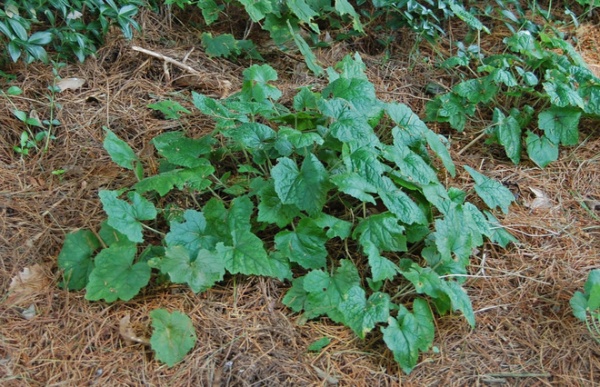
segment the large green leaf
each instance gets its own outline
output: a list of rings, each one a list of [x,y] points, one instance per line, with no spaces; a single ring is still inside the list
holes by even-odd
[[[189,252],[191,256],[195,256],[201,249],[213,250],[219,239],[207,231],[207,224],[203,213],[193,210],[186,210],[183,215],[184,222],[172,222],[170,231],[166,234],[165,241],[168,247],[183,246]]]
[[[394,184],[390,178],[384,176],[380,180],[378,187],[378,193],[381,199],[391,213],[397,216],[400,221],[407,224],[411,224],[415,223],[422,224],[427,224],[427,219],[421,208],[405,193]]]
[[[94,267],[92,256],[95,251],[100,247],[100,243],[97,237],[89,230],[79,230],[67,235],[62,248],[58,256],[58,267],[64,271],[64,280],[60,285],[70,290],[81,290],[88,284],[88,278]]]
[[[152,320],[153,333],[150,340],[151,347],[156,352],[156,358],[171,367],[183,359],[188,352],[194,347],[197,338],[190,318],[181,312],[175,311],[171,313],[163,309],[156,309],[149,313]]]
[[[146,262],[133,263],[136,253],[136,245],[131,243],[117,243],[101,251],[95,258],[95,266],[90,275],[88,283],[86,287],[86,299],[94,301],[103,299],[107,302],[112,302],[118,299],[128,301],[138,294],[141,288],[147,285],[150,279],[151,270]]]
[[[243,71],[244,80],[242,88],[242,96],[247,100],[261,103],[279,99],[282,95],[281,91],[269,83],[278,79],[277,72],[270,66],[266,64],[264,65],[253,65],[245,70]]]
[[[210,288],[217,282],[221,281],[225,273],[225,263],[222,258],[205,249],[199,250],[197,255],[191,255],[189,251],[183,246],[173,246],[166,249],[165,257],[160,262],[160,271],[168,275],[173,283],[187,283],[194,293],[202,292]]]
[[[152,142],[160,155],[164,157],[171,163],[180,166],[191,168],[207,165],[207,160],[198,157],[212,152],[212,145],[216,142],[212,136],[207,136],[197,139],[188,138],[181,132],[175,132],[167,132],[154,138]]]
[[[555,79],[550,82],[542,82],[543,86],[553,105],[560,107],[577,107],[581,109],[585,109],[585,103],[581,96],[569,85],[561,82]]]
[[[465,170],[472,176],[475,181],[475,190],[477,193],[490,208],[499,207],[504,213],[508,213],[508,208],[515,199],[511,191],[499,182],[484,175],[476,171],[472,168],[468,166],[464,166]]]
[[[331,276],[327,273],[321,270],[313,270],[303,277],[303,288],[307,294],[304,305],[305,315],[308,319],[322,315],[326,315],[336,322],[343,322],[343,315],[338,308],[342,300],[347,297],[349,290],[354,286],[360,285],[360,277],[356,268],[349,260],[341,260],[340,265]]]
[[[414,313],[410,313],[404,306],[400,305],[397,318],[390,317],[388,320],[388,327],[382,329],[383,339],[394,355],[394,359],[398,362],[405,373],[409,374],[418,362],[419,351],[426,351],[433,343],[434,331],[433,317],[426,301],[417,297],[413,304],[413,309]]]
[[[468,80],[460,83],[453,88],[453,91],[459,95],[466,98],[473,103],[485,103],[489,102],[494,98],[500,88],[487,77],[482,77]]]
[[[366,334],[372,330],[377,323],[385,322],[389,318],[390,302],[390,295],[378,292],[373,293],[367,301],[365,291],[359,286],[353,286],[348,292],[343,301],[340,303],[339,308],[344,317],[344,323],[352,329],[359,338],[364,339]]]
[[[567,108],[552,107],[538,114],[538,124],[540,129],[544,130],[546,137],[555,144],[572,145],[578,144],[579,136],[578,128],[579,120],[581,116],[581,112],[577,109]]]
[[[376,245],[371,243],[367,243],[366,247],[364,248],[364,252],[368,258],[369,267],[371,268],[372,280],[375,281],[391,280],[395,277],[399,270],[397,265],[385,257],[381,256],[380,252]]]
[[[404,227],[398,224],[398,218],[388,211],[384,213],[370,216],[362,220],[355,229],[353,233],[353,238],[358,238],[359,242],[365,250],[372,245],[383,251],[401,252],[407,250],[405,231]]]
[[[269,180],[258,190],[258,195],[260,199],[258,206],[258,221],[262,222],[273,223],[279,227],[283,227],[287,225],[296,217],[300,215],[300,210],[296,205],[290,204],[283,204],[276,192],[273,180]]]
[[[350,172],[348,173],[338,174],[331,177],[331,182],[336,185],[339,190],[344,193],[362,201],[375,205],[377,200],[371,195],[377,191],[376,187],[368,182],[366,179],[357,173]]]
[[[354,78],[348,78],[340,77],[329,84],[323,91],[323,96],[332,98],[339,98],[349,102],[351,104],[352,110],[357,112],[361,116],[367,118],[367,122],[372,126],[376,125],[382,116],[384,105],[376,97],[374,85],[366,79]]]
[[[397,168],[393,172],[395,175],[408,182],[420,185],[426,185],[432,182],[438,182],[436,173],[430,165],[420,156],[404,145],[395,142],[394,147],[386,147],[384,151],[384,157],[390,161],[394,162]]]
[[[290,261],[295,262],[307,269],[316,269],[326,267],[326,258],[328,254],[325,244],[328,239],[324,230],[315,223],[315,221],[309,218],[305,218],[300,221],[293,231],[285,230],[278,233],[275,237],[275,244],[278,250],[282,252]]]
[[[558,145],[553,142],[547,137],[544,135],[540,136],[528,130],[526,140],[527,152],[531,160],[540,167],[543,168],[552,162],[557,160],[559,154]]]
[[[101,190],[99,194],[104,210],[108,216],[108,224],[115,229],[128,237],[130,241],[138,243],[143,242],[142,227],[141,220],[152,220],[156,218],[157,212],[153,204],[136,192],[131,192],[127,195],[132,204],[118,198],[120,192],[114,191]]]
[[[328,178],[328,174],[323,165],[315,155],[309,154],[304,160],[299,170],[295,161],[286,157],[279,158],[276,166],[272,168],[271,173],[275,186],[275,190],[280,199],[283,204],[292,204],[312,215],[321,211],[327,199],[327,195],[330,185]]]
[[[318,101],[319,108],[324,115],[331,118],[333,121],[329,126],[330,132],[332,136],[343,142],[354,142],[362,146],[366,146],[372,148],[378,145],[379,141],[368,121],[366,116],[355,108],[350,102],[338,98],[329,100],[322,99]]]

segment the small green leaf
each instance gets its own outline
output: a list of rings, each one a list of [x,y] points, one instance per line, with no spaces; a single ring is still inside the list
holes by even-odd
[[[308,350],[308,351],[313,352],[319,352],[328,345],[330,344],[331,340],[331,339],[327,337],[324,337],[320,339],[315,341],[309,345]]]
[[[207,225],[203,213],[193,210],[186,210],[183,215],[185,221],[181,223],[177,222],[172,222],[170,231],[166,235],[165,240],[168,247],[182,246],[193,256],[197,255],[200,249],[204,249],[213,250],[218,240],[215,236],[206,231]]]
[[[267,15],[273,12],[272,4],[270,0],[239,0],[254,23],[258,22],[263,19]]]
[[[298,224],[293,231],[285,230],[278,233],[275,237],[275,242],[276,248],[284,254],[290,261],[295,262],[307,269],[316,269],[325,267],[328,253],[325,247],[325,243],[328,239],[323,228],[318,225],[310,218],[304,218]]]
[[[327,193],[329,189],[328,175],[323,165],[315,155],[309,154],[304,160],[299,170],[295,161],[286,157],[279,158],[276,166],[272,168],[271,173],[275,186],[275,190],[280,199],[283,204],[292,204],[312,215],[321,211],[327,199]]]
[[[304,22],[313,28],[312,19],[319,14],[313,10],[310,6],[305,0],[287,0],[286,4],[293,13],[297,16],[300,21]],[[318,34],[318,26],[314,25],[315,30]]]
[[[210,288],[217,282],[221,281],[225,273],[225,264],[222,258],[207,250],[203,249],[199,250],[197,255],[190,255],[190,252],[183,246],[173,246],[166,249],[165,257],[160,262],[160,271],[168,275],[173,283],[187,283],[192,291],[195,293],[203,292]]]
[[[16,86],[11,86],[7,89],[6,93],[7,95],[12,96],[17,96],[22,94],[23,92],[24,91],[20,88]]]
[[[390,317],[388,320],[388,327],[381,329],[385,343],[394,355],[394,359],[398,362],[405,373],[409,374],[418,362],[419,351],[425,351],[429,349],[433,343],[434,331],[433,317],[426,301],[418,298],[413,303],[414,314],[409,312],[404,306],[400,305],[397,318]]]
[[[472,329],[475,327],[475,318],[471,302],[468,295],[464,289],[455,281],[450,280],[448,281],[443,281],[444,286],[442,288],[445,293],[449,296],[452,306],[453,310],[460,310],[463,314],[467,320]]]
[[[134,163],[138,161],[138,158],[126,142],[118,138],[111,130],[106,127],[104,127],[106,134],[104,142],[104,147],[111,157],[112,160],[121,167],[133,170],[134,168]]]
[[[585,103],[580,95],[569,85],[554,79],[550,82],[543,82],[542,84],[552,103],[554,105],[558,107],[577,107],[581,109],[585,109]]]
[[[579,120],[581,116],[581,112],[577,109],[567,108],[552,107],[538,114],[538,122],[539,128],[543,130],[548,139],[555,144],[572,145],[578,144],[579,136],[578,128]]]
[[[471,102],[476,103],[489,103],[495,96],[498,93],[499,87],[487,77],[483,77],[481,78],[471,79],[460,83],[453,88],[453,91],[459,95],[466,98]]]
[[[558,146],[544,135],[540,136],[528,130],[526,140],[527,152],[531,160],[541,168],[545,167],[552,162],[557,160],[559,153]]]
[[[508,213],[508,208],[514,200],[514,197],[510,190],[497,181],[489,178],[468,166],[464,166],[465,170],[472,176],[475,181],[475,190],[477,193],[490,208],[500,207],[504,213]]]
[[[421,208],[405,193],[396,186],[390,178],[382,177],[378,186],[378,192],[381,199],[391,213],[397,216],[399,220],[407,224],[411,224],[415,223],[422,224],[427,224],[427,219]]]
[[[335,0],[335,9],[341,16],[345,15],[349,15],[352,19],[353,25],[353,29],[359,32],[364,32],[363,26],[360,21],[360,17],[355,10],[348,0]]]
[[[100,247],[100,243],[95,235],[90,230],[79,230],[67,235],[62,248],[58,256],[58,267],[64,271],[64,280],[60,285],[70,290],[81,290],[87,285],[89,276],[95,266],[91,258],[94,252]]]
[[[146,262],[140,262],[133,264],[136,252],[136,245],[128,242],[121,244],[115,244],[101,251],[95,258],[95,266],[89,277],[89,281],[86,287],[86,294],[85,298],[92,301],[103,299],[107,302],[112,302],[118,299],[125,301],[129,300],[139,293],[140,289],[148,284],[151,270]]]
[[[374,245],[372,243],[368,243],[363,249],[368,258],[369,267],[371,268],[372,280],[378,282],[378,281],[391,280],[395,277],[399,270],[397,265],[385,257],[381,256],[379,249]]]
[[[99,194],[104,210],[108,216],[108,224],[116,230],[127,236],[131,242],[143,243],[142,226],[141,220],[152,220],[156,218],[157,212],[153,204],[136,192],[130,192],[128,196],[132,203],[131,204],[118,198],[120,192],[114,191],[101,190]]]
[[[319,213],[317,216],[312,218],[317,225],[323,229],[327,229],[326,234],[327,238],[331,239],[336,237],[344,240],[350,235],[352,227],[352,223],[348,222],[327,214],[323,213]]]
[[[156,358],[171,367],[183,359],[188,352],[194,347],[197,339],[192,322],[189,317],[182,313],[177,311],[170,313],[163,309],[156,309],[149,313],[152,320],[153,333],[150,340],[151,347],[156,352]]]
[[[147,107],[160,112],[163,113],[166,119],[176,120],[180,119],[182,113],[190,114],[191,112],[176,101],[169,100],[165,100],[156,103],[148,104]]]
[[[206,54],[212,57],[222,57],[227,58],[238,55],[240,54],[240,50],[237,44],[237,41],[233,35],[229,34],[221,34],[214,37],[210,32],[204,32],[201,37],[202,45],[205,49]]]
[[[588,303],[587,305],[590,310],[593,311],[600,308],[600,269],[593,269],[590,273],[586,282],[584,286],[585,293],[588,298]]]
[[[521,128],[518,121],[511,115],[507,117],[496,107],[494,110],[493,118],[494,132],[495,132],[499,142],[505,149],[507,155],[515,165],[519,163],[522,149],[521,140]]]
[[[271,100],[278,100],[282,95],[281,91],[268,82],[278,80],[277,72],[270,66],[265,64],[266,65],[253,65],[245,70],[243,71],[244,80],[241,93],[248,101],[253,101],[262,103]]]
[[[292,204],[283,204],[281,200],[275,191],[273,180],[268,180],[260,189],[258,193],[260,200],[258,207],[258,221],[262,222],[273,223],[279,227],[283,227],[289,224],[293,219],[301,214],[300,209],[296,206]]]
[[[157,191],[161,197],[166,195],[175,187],[182,190],[187,186],[200,191],[210,186],[212,182],[206,178],[216,171],[206,160],[206,165],[200,166],[193,168],[183,170],[177,169],[147,177],[135,184],[133,188],[139,193],[145,193],[151,191]]]
[[[578,291],[576,291],[570,301],[570,305],[573,310],[573,315],[578,319],[582,321],[587,321],[587,313],[588,301],[584,294]]]
[[[389,211],[384,213],[370,216],[361,221],[355,229],[353,233],[353,238],[357,238],[365,250],[372,245],[383,251],[399,252],[407,250],[405,231],[404,227],[398,224],[398,219]]]

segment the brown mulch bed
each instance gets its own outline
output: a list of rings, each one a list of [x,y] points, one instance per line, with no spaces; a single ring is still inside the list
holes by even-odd
[[[115,33],[94,57],[81,64],[73,63],[60,70],[61,77],[82,77],[87,83],[80,89],[57,93],[59,126],[48,152],[22,157],[12,151],[23,129],[7,101],[0,101],[0,371],[0,386],[122,386],[299,386],[492,385],[528,386],[549,385],[580,386],[600,385],[600,345],[593,340],[583,324],[572,316],[569,300],[575,291],[581,289],[589,271],[600,266],[600,136],[595,122],[584,122],[580,146],[562,149],[561,160],[542,170],[527,162],[515,167],[487,145],[473,146],[458,154],[476,136],[471,130],[461,134],[449,131],[456,165],[471,165],[509,185],[519,200],[501,221],[521,242],[505,250],[486,243],[474,259],[466,286],[476,312],[477,328],[471,331],[462,317],[451,315],[436,319],[435,350],[422,355],[418,367],[408,376],[401,373],[377,331],[361,342],[349,329],[335,325],[324,319],[297,325],[297,317],[280,301],[288,285],[271,279],[236,277],[198,296],[184,288],[151,289],[128,302],[102,303],[85,301],[83,293],[60,290],[56,258],[67,233],[79,228],[97,228],[103,216],[97,195],[98,189],[115,188],[132,182],[132,175],[112,164],[102,145],[105,125],[135,148],[144,161],[153,162],[152,138],[181,124],[186,131],[198,135],[211,129],[211,123],[195,111],[180,123],[165,120],[146,107],[150,103],[180,95],[188,98],[191,90],[217,96],[224,93],[214,81],[231,83],[231,93],[241,86],[242,71],[248,64],[208,58],[188,34],[148,13],[144,18],[144,35],[128,43]],[[428,62],[417,63],[407,56],[411,43],[395,47],[394,56],[387,62],[365,42],[341,43],[319,53],[319,60],[330,66],[354,49],[367,51],[362,56],[381,99],[407,103],[417,112],[422,112],[426,96],[423,88],[432,79],[445,77]],[[118,330],[121,319],[129,315],[133,329],[141,335],[149,334],[149,311],[158,308],[183,311],[192,318],[198,337],[197,345],[184,361],[170,368],[154,360],[150,347],[127,340]],[[53,77],[50,66],[17,64],[4,71],[18,75],[13,83],[26,92],[13,100],[19,109],[46,117],[51,113],[45,95]],[[293,57],[282,56],[269,63],[279,71],[278,86],[288,99],[296,88],[307,84],[320,85]],[[131,50],[132,43],[186,63],[203,75],[182,81],[185,71],[169,65],[167,74],[162,61]],[[8,295],[9,283],[25,268],[33,270],[37,279],[29,290]],[[326,335],[332,341],[321,353],[308,353],[307,345]],[[544,206],[535,207],[532,189],[540,191],[549,199]],[[597,58],[598,46],[586,40],[586,58]],[[470,181],[463,173],[450,183],[466,188]]]

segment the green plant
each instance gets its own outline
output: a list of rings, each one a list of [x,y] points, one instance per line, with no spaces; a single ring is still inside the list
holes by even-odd
[[[165,132],[152,140],[161,161],[158,175],[143,176],[142,162],[125,142],[108,130],[104,146],[118,166],[134,171],[139,182],[119,190],[100,190],[99,196],[108,217],[97,233],[85,229],[68,234],[57,262],[64,271],[63,287],[73,290],[86,289],[87,300],[128,301],[148,285],[153,272],[162,279],[187,284],[194,293],[205,291],[230,274],[259,275],[292,281],[283,302],[305,320],[323,316],[349,327],[361,338],[377,327],[403,370],[409,373],[417,363],[419,353],[430,349],[434,339],[434,315],[460,311],[472,327],[476,323],[469,298],[462,286],[473,249],[483,244],[485,237],[504,246],[514,240],[488,211],[483,212],[465,199],[476,194],[490,207],[506,212],[514,197],[504,186],[465,166],[474,181],[474,193],[441,184],[431,156],[435,155],[443,172],[455,176],[455,168],[442,137],[431,131],[406,105],[379,101],[365,74],[362,59],[347,57],[333,69],[328,69],[329,85],[319,93],[302,87],[288,107],[277,102],[283,93],[272,84],[278,75],[269,65],[255,65],[245,70],[242,91],[222,101],[193,93],[193,105],[216,122],[214,132],[199,138],[189,138],[182,132]],[[168,203],[182,203],[181,208]]]
[[[27,0],[21,1],[9,0],[4,2],[4,9],[0,11],[0,47],[5,47],[12,61],[16,61],[21,58],[27,63],[37,60],[47,62],[48,58],[46,48],[51,42],[53,48],[61,58],[69,58],[74,55],[82,62],[88,54],[96,52],[96,45],[102,42],[105,35],[111,25],[118,25],[126,37],[130,39],[134,28],[139,30],[139,26],[134,18],[140,7],[148,4],[143,0]]]
[[[574,316],[585,323],[588,329],[596,341],[600,344],[600,269],[595,269],[590,272],[587,280],[584,286],[584,293],[577,291],[573,296],[570,301]]]
[[[572,46],[559,34],[537,28],[533,31],[522,30],[503,40],[510,52],[486,57],[466,55],[463,48],[456,57],[449,58],[444,64],[449,67],[466,66],[473,62],[477,65],[477,77],[457,83],[448,94],[439,95],[427,105],[427,119],[431,121],[448,122],[452,128],[462,132],[467,122],[480,109],[487,106],[492,112],[492,122],[485,132],[489,137],[487,141],[502,145],[508,157],[516,164],[520,162],[524,142],[529,158],[539,166],[544,167],[557,159],[559,145],[576,145],[579,141],[578,125],[581,117],[600,118],[600,80],[594,76]],[[535,121],[534,112],[539,112]]]

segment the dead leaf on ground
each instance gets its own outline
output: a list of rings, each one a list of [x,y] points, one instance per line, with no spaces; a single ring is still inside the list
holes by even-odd
[[[127,314],[120,320],[119,325],[119,332],[122,337],[127,340],[133,342],[149,345],[150,340],[144,337],[141,337],[137,335],[130,321],[130,316],[131,315]]]
[[[534,196],[535,194],[535,199],[531,202],[529,206],[530,208],[535,210],[536,209],[551,208],[552,205],[550,200],[544,192],[535,188],[531,187],[528,188],[533,192]]]
[[[75,90],[81,87],[85,84],[86,80],[85,79],[77,78],[65,78],[56,83],[56,87],[58,87],[59,88],[61,92],[70,89]]]
[[[7,299],[7,302],[14,305],[21,305],[27,303],[36,296],[42,294],[44,290],[50,283],[50,279],[45,275],[43,266],[39,264],[32,265],[34,266],[24,268],[23,270],[12,278],[9,287],[9,295]]]

